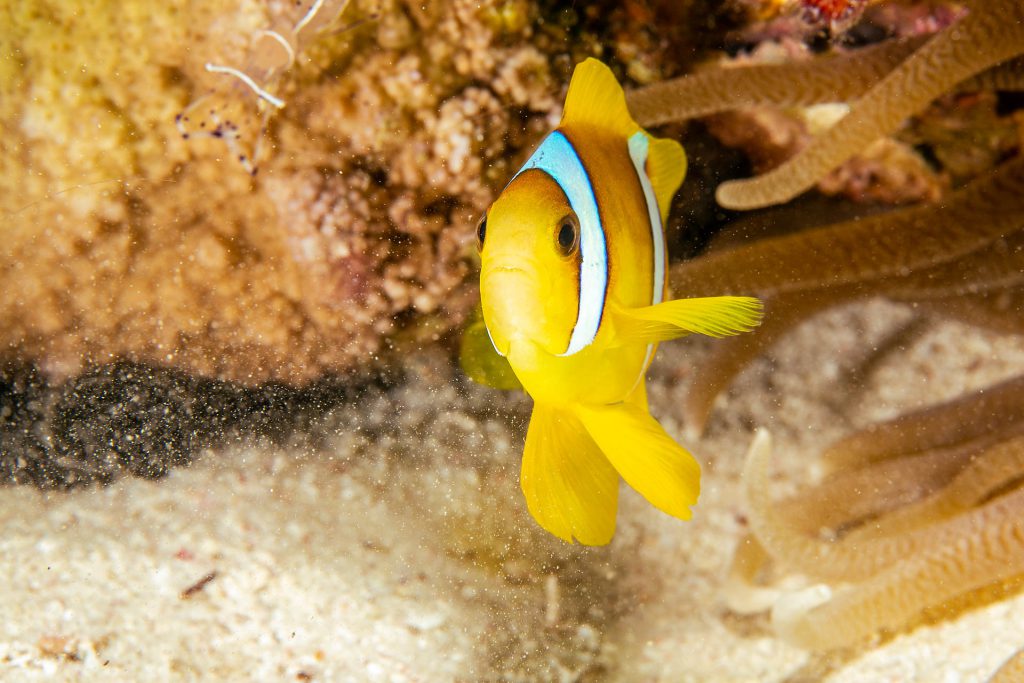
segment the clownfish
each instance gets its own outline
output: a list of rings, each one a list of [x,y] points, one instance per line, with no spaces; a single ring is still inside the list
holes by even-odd
[[[560,125],[542,141],[486,212],[477,227],[482,325],[472,326],[463,341],[463,365],[472,378],[503,388],[519,385],[535,400],[523,453],[520,482],[529,511],[542,528],[565,541],[593,545],[607,544],[614,535],[620,477],[657,508],[679,519],[689,519],[700,490],[700,468],[695,458],[666,433],[648,411],[644,376],[659,342],[695,333],[718,337],[752,330],[761,320],[761,303],[753,297],[723,297],[669,300],[664,227],[671,200],[686,174],[686,156],[677,141],[652,137],[630,117],[622,89],[607,66],[590,58],[574,68]]]

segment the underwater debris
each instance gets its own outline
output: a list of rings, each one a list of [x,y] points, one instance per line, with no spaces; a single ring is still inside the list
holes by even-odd
[[[799,0],[801,18],[809,24],[817,26],[828,26],[834,33],[854,24],[860,18],[867,6],[869,0]]]
[[[330,30],[349,4],[349,0],[301,0],[282,4],[283,9],[268,28],[260,29],[253,34],[245,66],[241,68],[207,62],[204,67],[207,72],[226,76],[231,79],[190,103],[175,117],[175,123],[183,139],[212,138],[223,141],[230,153],[251,176],[256,174],[266,127],[274,114],[285,106],[285,101],[270,91],[295,63],[298,54],[321,34]]]
[[[181,591],[179,595],[180,599],[185,600],[191,599],[204,590],[207,585],[217,578],[219,572],[213,569],[191,585]]]
[[[859,510],[829,521],[827,529],[836,540],[823,540],[822,529],[809,530],[803,491],[779,505],[767,494],[767,470],[772,444],[768,432],[760,432],[751,446],[743,476],[749,502],[753,535],[765,553],[744,550],[732,572],[733,580],[753,577],[764,558],[827,583],[797,590],[784,589],[773,606],[773,622],[778,633],[799,646],[820,651],[852,646],[882,631],[890,633],[915,624],[925,610],[937,615],[949,614],[946,605],[981,588],[1010,580],[1024,572],[1024,476],[1024,437],[1014,437],[992,446],[976,445],[961,457],[955,474],[931,490],[925,488],[896,509]],[[913,480],[928,474],[933,462],[926,456],[911,454],[901,461],[910,466],[905,474]],[[891,483],[890,472],[852,471],[832,475],[865,477],[863,492],[872,492],[871,482]],[[862,494],[827,482],[812,488],[811,493],[824,485],[842,498],[831,501],[834,511],[844,510],[842,499]],[[891,506],[891,489],[874,500],[882,505]],[[873,467],[889,470],[889,461]]]

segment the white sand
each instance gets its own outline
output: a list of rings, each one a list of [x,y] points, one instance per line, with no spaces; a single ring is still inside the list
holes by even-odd
[[[737,475],[754,427],[768,425],[776,438],[776,470],[780,493],[810,474],[814,455],[833,438],[869,423],[1024,371],[1024,340],[975,331],[952,323],[929,324],[903,348],[882,356],[859,386],[850,389],[842,380],[909,315],[905,308],[876,303],[829,314],[803,327],[746,371],[721,400],[704,441],[690,445],[705,464],[704,492],[694,522],[682,523],[658,513],[630,491],[623,490],[617,538],[606,550],[569,547],[539,531],[527,515],[516,484],[527,401],[478,388],[456,389],[442,360],[430,353],[412,361],[420,381],[321,417],[314,430],[328,435],[324,447],[227,446],[158,482],[124,479],[109,487],[45,494],[26,488],[0,488],[0,680],[305,680],[464,681],[487,680],[755,681],[816,680],[815,658],[772,637],[766,618],[732,616],[723,608],[720,589],[745,510]],[[983,681],[1024,639],[1024,596],[1018,596],[899,637],[834,669],[830,681]],[[652,373],[651,407],[671,432],[683,432],[673,413],[707,344],[697,341],[667,345]],[[182,593],[213,571],[217,575],[188,598]]]

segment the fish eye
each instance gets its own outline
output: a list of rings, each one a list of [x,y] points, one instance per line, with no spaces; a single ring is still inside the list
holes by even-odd
[[[569,256],[577,249],[579,241],[579,227],[578,222],[575,216],[569,215],[558,222],[558,226],[556,234],[556,242],[560,253],[564,256]]]
[[[486,236],[486,215],[482,216],[477,225],[476,230],[477,246],[478,250],[482,250],[483,248]]]

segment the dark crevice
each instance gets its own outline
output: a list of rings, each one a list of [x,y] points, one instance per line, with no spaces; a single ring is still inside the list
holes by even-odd
[[[306,430],[310,422],[329,408],[356,401],[370,389],[380,389],[390,383],[383,375],[357,379],[328,378],[302,389],[273,384],[251,388],[227,382],[194,377],[179,371],[123,361],[93,368],[57,386],[47,382],[36,368],[11,362],[0,368],[0,484],[29,484],[48,489],[111,482],[125,473],[146,478],[160,478],[176,467],[189,465],[201,450],[263,438],[278,442]]]

